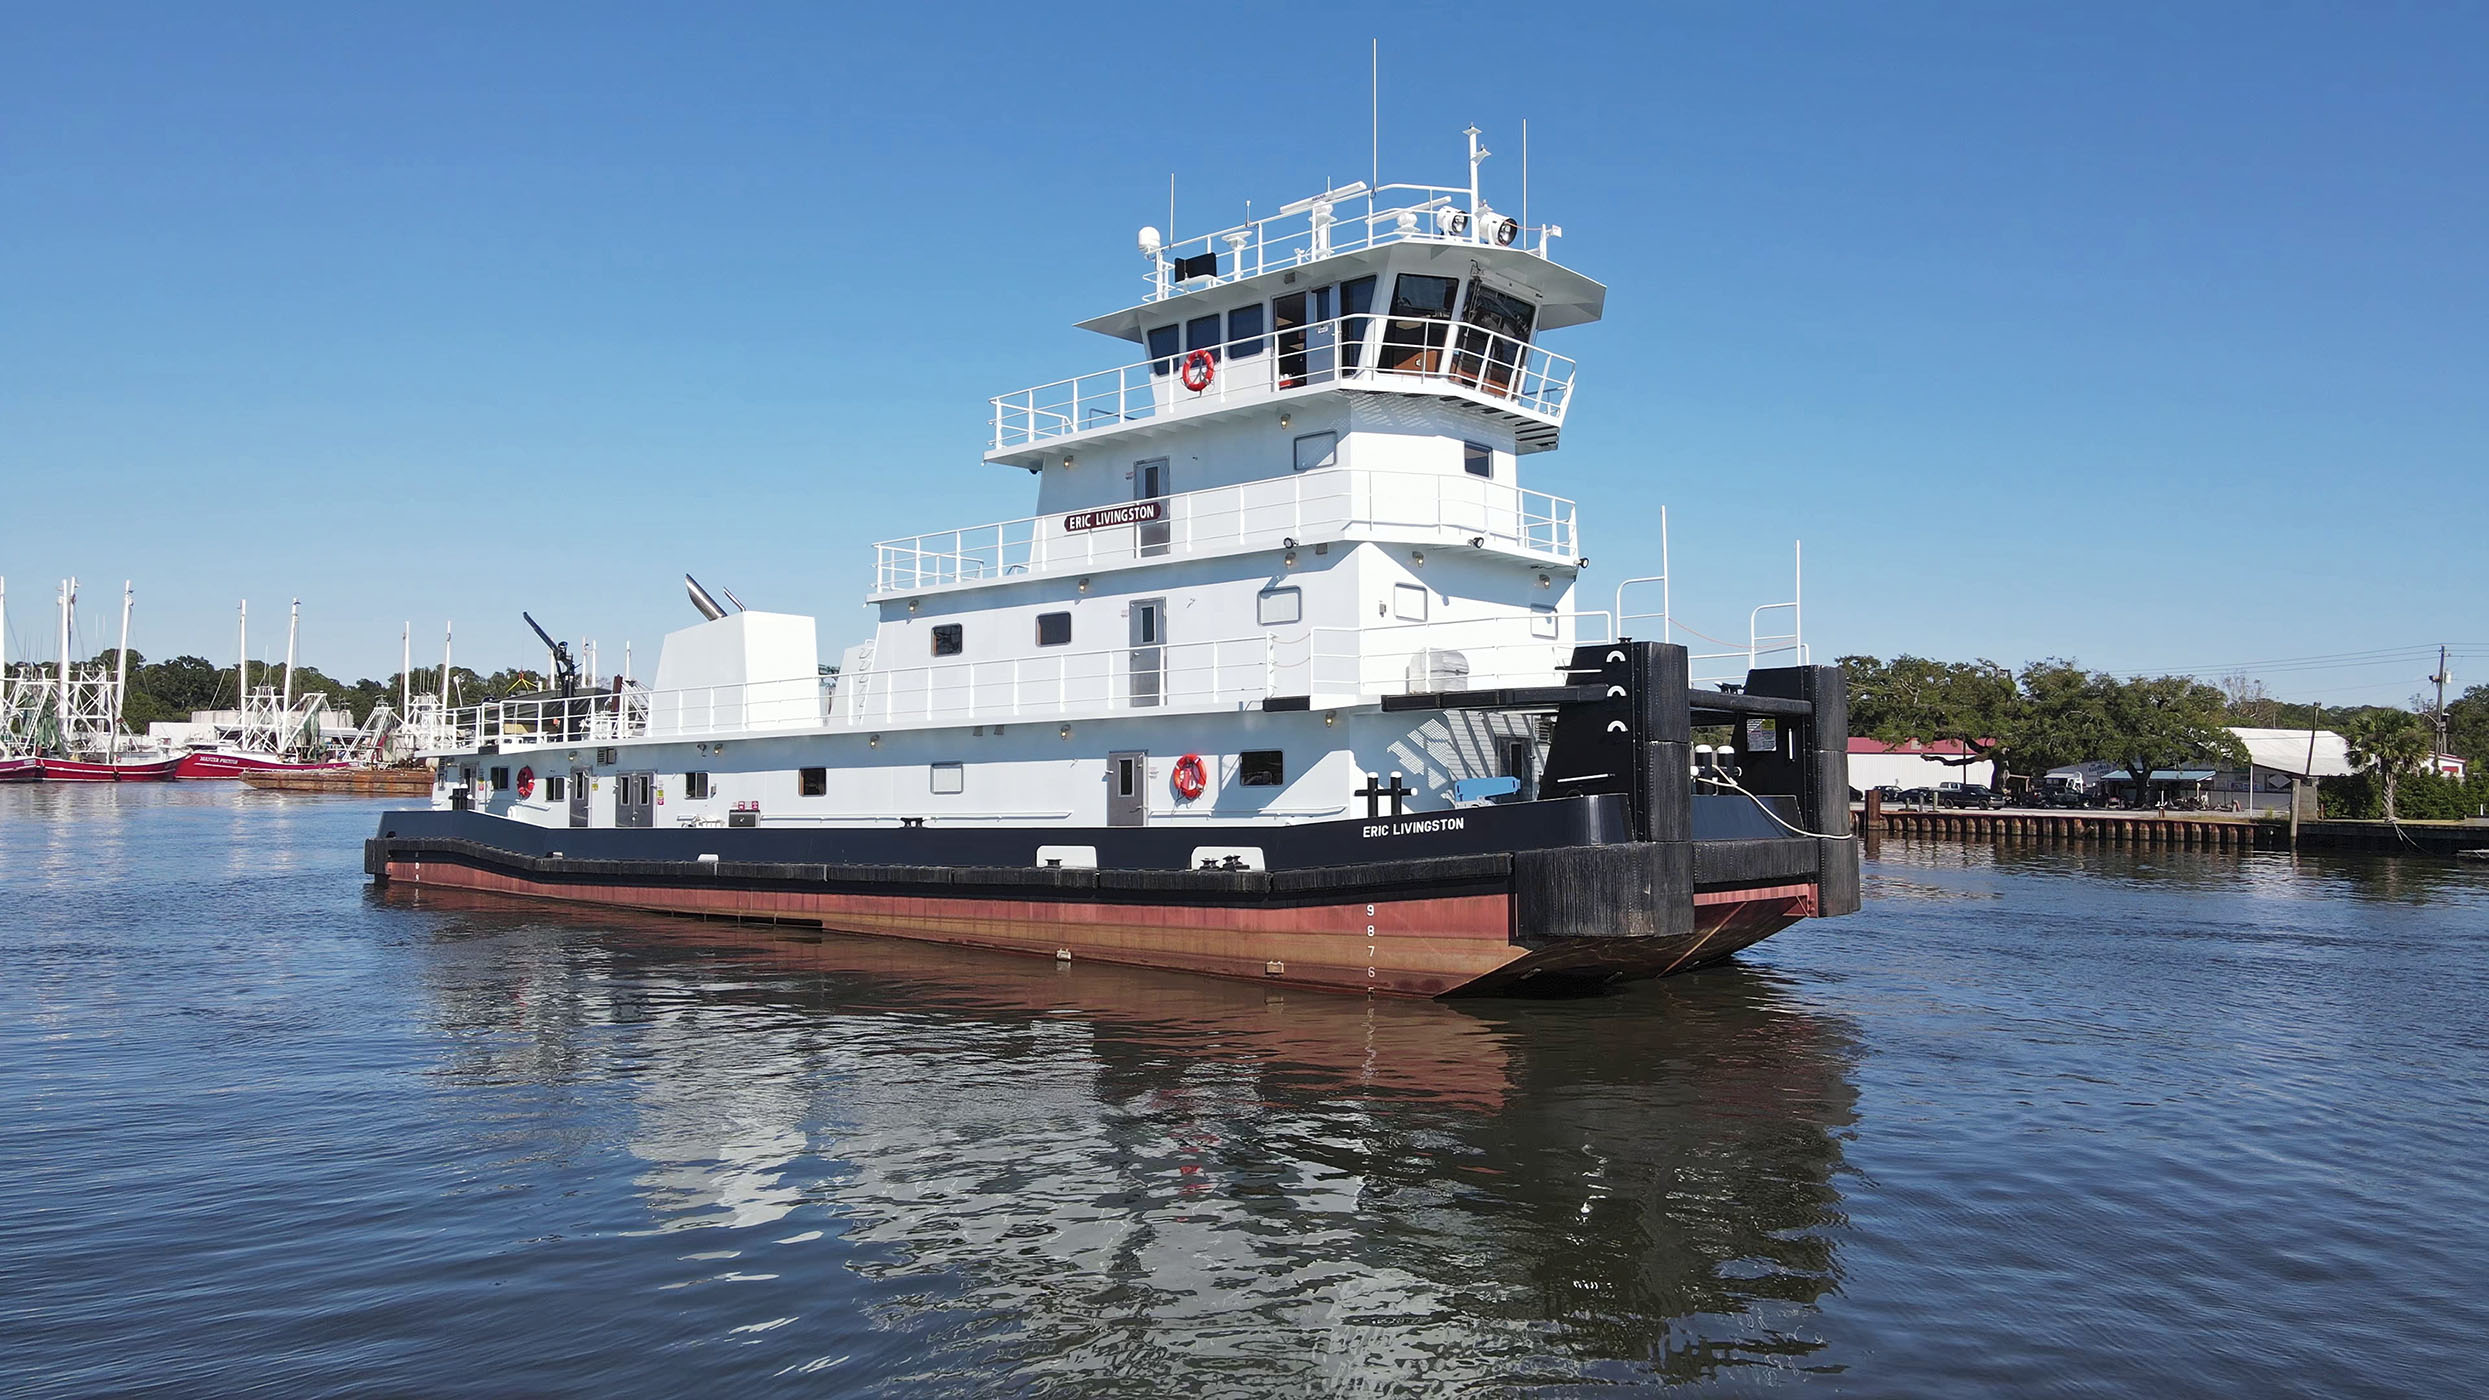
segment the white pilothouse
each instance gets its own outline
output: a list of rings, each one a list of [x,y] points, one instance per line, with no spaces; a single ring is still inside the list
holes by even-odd
[[[1523,485],[1523,462],[1559,445],[1575,369],[1540,338],[1600,317],[1605,289],[1550,257],[1554,226],[1525,227],[1481,198],[1474,131],[1468,188],[1351,184],[1287,206],[1277,215],[1178,243],[1140,231],[1148,278],[1139,303],[1081,324],[1133,346],[1130,364],[995,397],[985,460],[1037,477],[1034,515],[877,544],[874,635],[822,666],[812,617],[731,608],[690,582],[703,621],[666,636],[653,686],[553,692],[452,712],[443,728],[435,812],[561,837],[504,842],[554,860],[625,849],[590,832],[750,831],[739,848],[694,851],[713,870],[748,853],[783,864],[995,870],[1272,872],[1673,839],[1688,865],[1705,832],[1652,823],[1633,763],[1563,755],[1565,714],[1656,685],[1684,694],[1684,659],[1626,662],[1611,615],[1575,605],[1584,552],[1574,502]],[[1716,815],[1742,840],[1839,835],[1809,801],[1726,798]],[[1487,963],[1387,980],[1371,947],[1363,968],[1309,979],[1439,992],[1528,951],[1518,936]],[[1272,974],[1285,958],[1163,955],[1119,933],[1103,955]],[[1608,726],[1616,743],[1669,742],[1692,721],[1684,699],[1664,735],[1636,714]],[[835,926],[1028,947],[1026,936],[825,920]],[[1794,696],[1741,709],[1797,723],[1813,701]],[[1618,669],[1604,693],[1589,671]]]

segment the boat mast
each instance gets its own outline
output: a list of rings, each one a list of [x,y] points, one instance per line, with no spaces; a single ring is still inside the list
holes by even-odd
[[[299,597],[291,601],[281,713],[290,719],[296,652],[296,640],[299,618]]]
[[[402,623],[401,722],[411,711],[411,620]]]
[[[247,725],[248,703],[247,646],[247,599],[242,599],[238,605],[237,656],[237,706],[236,711],[240,724]]]
[[[450,703],[450,684],[452,645],[454,634],[454,624],[445,622],[443,660],[438,690],[441,709],[446,710]]]
[[[71,614],[75,597],[75,578],[63,580],[59,593],[59,654],[57,699],[59,727],[64,751],[68,747],[71,718],[71,686],[69,670],[69,658],[71,634]]]
[[[126,685],[128,666],[129,625],[133,601],[132,581],[125,579],[124,596],[120,627],[120,639],[108,726],[108,756],[115,754],[126,708]]]

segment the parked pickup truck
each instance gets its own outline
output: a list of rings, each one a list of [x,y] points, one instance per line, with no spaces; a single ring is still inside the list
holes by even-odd
[[[1940,807],[1989,808],[1998,805],[1995,794],[1989,788],[1955,782],[1947,782],[1938,784],[1936,801]]]

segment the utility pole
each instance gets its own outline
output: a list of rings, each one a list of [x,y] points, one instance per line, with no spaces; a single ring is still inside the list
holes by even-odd
[[[2447,752],[2448,726],[2445,692],[2449,680],[2448,647],[2441,643],[2439,663],[2433,676],[2428,678],[2436,687],[2435,704],[2433,714],[2435,741],[2432,764],[2436,755]]]

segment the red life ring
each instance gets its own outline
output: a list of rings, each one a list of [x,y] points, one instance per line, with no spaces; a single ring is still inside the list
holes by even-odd
[[[1180,797],[1188,801],[1198,798],[1207,788],[1207,772],[1203,761],[1198,754],[1186,754],[1177,760],[1172,769],[1172,781],[1175,790]]]
[[[1197,349],[1191,352],[1182,363],[1180,377],[1186,388],[1196,393],[1204,391],[1212,382],[1215,376],[1215,359],[1208,350]]]
[[[532,767],[522,767],[516,777],[516,792],[521,798],[531,797],[535,784]]]

